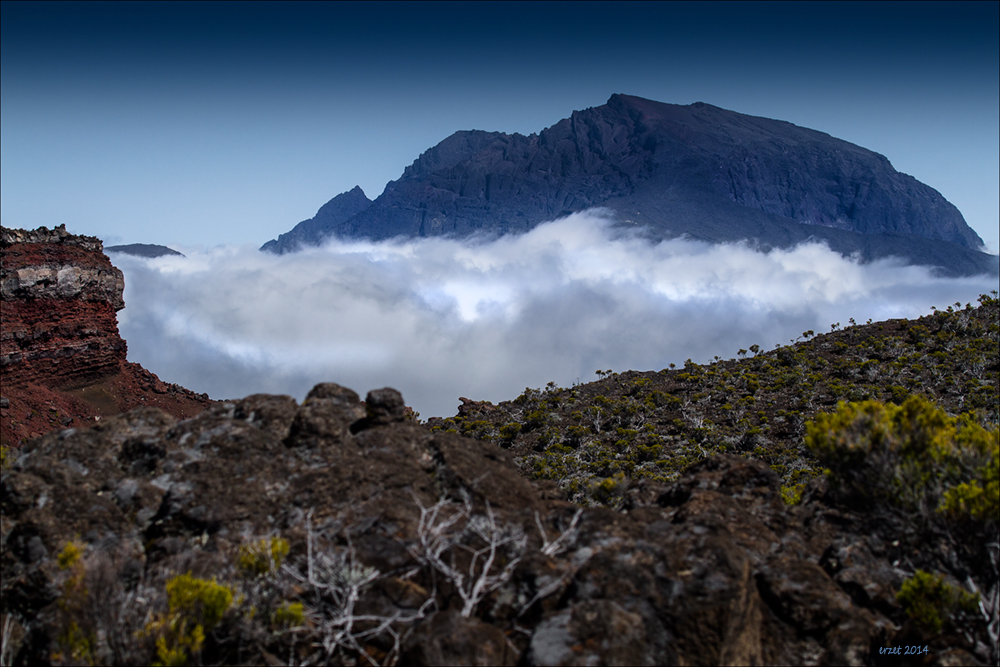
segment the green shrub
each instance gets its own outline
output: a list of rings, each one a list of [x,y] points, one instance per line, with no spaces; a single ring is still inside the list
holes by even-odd
[[[142,634],[146,636],[156,636],[157,665],[185,665],[200,653],[204,643],[206,631],[211,631],[221,620],[233,601],[232,590],[213,581],[195,578],[189,573],[171,578],[166,584],[168,611],[165,615],[156,615],[146,626]]]
[[[578,444],[583,441],[584,438],[590,435],[591,429],[585,426],[579,425],[573,425],[567,428],[567,437],[570,442]]]
[[[170,613],[183,615],[196,620],[210,630],[219,623],[232,602],[233,596],[230,589],[215,582],[192,577],[189,573],[177,576],[167,582],[166,588]]]
[[[528,413],[526,424],[529,430],[538,428],[547,423],[549,415],[545,410],[539,409]]]
[[[57,557],[57,561],[58,565],[61,570],[68,570],[73,568],[80,560],[84,551],[84,546],[76,542],[67,542]]]
[[[995,440],[992,444],[990,459],[985,466],[979,469],[980,478],[965,482],[945,491],[941,511],[956,517],[968,516],[977,521],[995,521],[1000,513],[998,502],[1000,495],[1000,473],[998,473],[998,447]]]
[[[506,440],[512,440],[521,432],[521,424],[517,422],[511,422],[501,426],[500,431],[501,437]]]
[[[783,502],[787,505],[796,505],[800,503],[802,494],[805,488],[805,484],[799,483],[800,484],[786,485],[781,486],[781,494]]]
[[[237,558],[237,566],[244,575],[250,577],[258,577],[270,574],[277,570],[289,552],[289,542],[279,537],[271,537],[262,539],[240,546]]]
[[[909,617],[913,619],[920,628],[932,634],[939,634],[949,626],[958,625],[959,618],[964,615],[975,615],[978,611],[979,595],[969,593],[944,581],[945,577],[918,570],[913,577],[904,582],[896,597]]]
[[[86,664],[91,665],[95,664],[94,652],[96,645],[96,636],[83,631],[74,620],[58,638],[57,642],[59,649],[52,657],[55,663]]]
[[[627,486],[624,474],[620,472],[612,476],[599,481],[591,482],[589,490],[591,495],[596,502],[603,505],[608,505],[612,504],[613,500],[621,496]]]
[[[871,401],[856,403],[840,403],[835,413],[819,413],[807,426],[806,444],[824,466],[830,469],[832,481],[857,499],[887,501],[909,511],[930,517],[934,511],[947,514],[953,519],[986,522],[996,521],[999,507],[1000,483],[997,470],[1000,446],[1000,429],[985,430],[968,415],[953,418],[921,396],[911,396],[899,406]]]
[[[284,628],[299,627],[305,624],[304,607],[302,603],[288,603],[286,600],[279,608],[275,610],[273,617],[273,625],[279,628]]]
[[[89,593],[85,581],[86,570],[83,558],[85,546],[78,542],[72,541],[66,543],[56,558],[60,570],[64,571],[66,577],[62,584],[62,592],[57,605],[61,614],[60,625],[62,629],[56,640],[57,648],[51,657],[53,662],[60,663],[94,664],[94,652],[96,645],[96,635],[86,622],[84,609],[87,605]],[[81,627],[79,621],[84,623],[85,627]]]

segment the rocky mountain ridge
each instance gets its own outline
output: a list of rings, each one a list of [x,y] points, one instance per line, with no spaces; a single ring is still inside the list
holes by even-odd
[[[833,324],[829,333],[804,332],[795,340],[767,352],[752,344],[731,358],[652,371],[598,371],[599,380],[570,387],[527,388],[519,397],[495,404],[463,398],[457,416],[427,421],[433,430],[449,430],[497,444],[512,453],[525,477],[555,481],[574,502],[621,508],[643,493],[645,481],[672,482],[686,467],[710,454],[736,454],[764,462],[781,477],[785,494],[792,498],[823,470],[805,446],[806,423],[824,411],[835,411],[840,401],[899,403],[917,393],[954,415],[972,411],[984,426],[1000,424],[1000,301],[995,293],[981,296],[978,304],[955,304],[913,320]]]
[[[681,107],[616,93],[602,106],[580,111],[535,135],[477,131],[459,131],[424,153],[372,203],[356,189],[329,202],[341,202],[262,248],[287,253],[303,245],[317,245],[327,236],[381,238],[521,233],[545,221],[597,206],[613,210],[622,224],[641,225],[654,240],[682,235],[715,243],[753,239],[762,247],[787,247],[813,238],[827,242],[835,251],[869,260],[892,255],[939,268],[949,276],[1000,272],[996,258],[981,252],[982,241],[965,222],[960,212],[933,189],[894,169],[885,157],[817,131],[774,120],[744,115],[701,103]]]
[[[371,203],[360,187],[356,186],[353,190],[338,195],[321,207],[314,217],[297,225],[290,231],[263,245],[261,250],[278,253],[292,252],[301,247],[315,244],[327,235],[327,230],[335,227],[367,208]]]

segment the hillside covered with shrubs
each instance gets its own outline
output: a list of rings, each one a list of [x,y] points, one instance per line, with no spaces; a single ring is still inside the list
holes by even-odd
[[[832,324],[830,333],[803,332],[799,338],[768,352],[751,343],[733,358],[700,365],[689,361],[683,367],[643,372],[597,371],[600,380],[563,389],[551,383],[543,389],[527,389],[517,398],[497,404],[465,400],[456,417],[429,422],[430,429],[452,431],[494,443],[512,452],[523,474],[532,479],[553,480],[577,503],[627,509],[633,496],[642,496],[647,481],[671,482],[688,466],[713,454],[729,453],[764,462],[781,477],[786,501],[795,503],[806,486],[824,468],[806,445],[807,423],[820,413],[835,410],[839,402],[877,401],[900,406],[911,395],[923,396],[951,415],[963,414],[979,425],[994,429],[1000,419],[998,328],[1000,305],[996,293],[980,296],[978,305],[958,303],[915,320],[899,319],[867,324]]]

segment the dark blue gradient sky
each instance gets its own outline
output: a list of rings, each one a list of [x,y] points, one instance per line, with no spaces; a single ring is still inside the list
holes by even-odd
[[[74,232],[98,235],[110,243],[147,242],[181,246],[264,242],[309,217],[329,198],[358,184],[373,198],[422,152],[459,128],[531,133],[620,92],[672,103],[705,102],[744,113],[777,118],[830,133],[886,155],[896,168],[930,184],[958,207],[994,253],[998,247],[1000,86],[999,3],[684,4],[516,3],[437,4],[153,3],[2,3],[2,97],[2,222],[11,227],[65,224]]]

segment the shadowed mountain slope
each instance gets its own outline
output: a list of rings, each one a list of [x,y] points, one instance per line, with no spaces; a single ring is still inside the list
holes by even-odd
[[[297,250],[303,245],[316,245],[329,234],[328,230],[338,227],[368,207],[371,203],[360,187],[357,186],[353,189],[337,196],[319,209],[315,217],[301,222],[290,231],[263,245],[261,249],[280,254]]]
[[[787,247],[811,238],[824,240],[836,251],[868,260],[895,255],[914,263],[940,267],[946,275],[998,273],[997,258],[979,251],[983,242],[966,223],[960,212],[934,189],[894,169],[885,157],[827,134],[781,121],[744,115],[702,103],[680,106],[615,94],[602,106],[580,111],[535,135],[474,131],[457,132],[424,153],[370,205],[357,188],[332,200],[313,218],[262,248],[283,253],[302,245],[317,245],[330,235],[379,239],[444,235],[502,234],[524,232],[545,221],[596,206],[612,209],[622,224],[645,226],[653,240],[686,235],[711,243],[753,239],[763,247]]]

